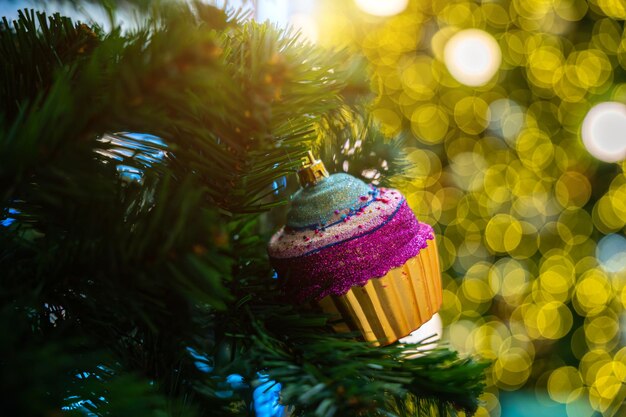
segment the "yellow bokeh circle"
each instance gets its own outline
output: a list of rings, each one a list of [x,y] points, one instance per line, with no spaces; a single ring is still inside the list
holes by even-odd
[[[507,390],[513,390],[522,386],[529,378],[531,371],[531,367],[533,360],[527,351],[519,347],[513,347],[506,349],[501,349],[500,353],[493,366],[493,374],[497,385],[501,388]]]
[[[489,106],[484,100],[479,97],[470,96],[460,99],[454,108],[454,119],[458,127],[464,132],[470,134],[478,134],[485,130],[489,122],[490,115]]]
[[[589,343],[601,345],[605,345],[610,343],[618,336],[619,328],[619,321],[615,318],[608,315],[602,315],[591,318],[587,318],[584,325],[585,336]]]
[[[516,149],[522,163],[529,168],[534,170],[546,167],[552,160],[554,156],[554,147],[548,134],[538,129],[525,129],[519,136],[516,141]]]
[[[507,214],[498,214],[489,220],[485,232],[485,240],[488,247],[490,249],[494,252],[506,253],[511,252],[518,246],[521,240],[523,231],[520,222],[512,216]]]
[[[548,339],[558,339],[563,337],[568,333],[572,326],[573,322],[573,317],[571,312],[567,306],[561,302],[553,301],[541,305],[537,313],[536,322],[537,330],[542,337]]]
[[[596,269],[586,273],[576,286],[575,291],[575,307],[580,315],[595,315],[604,310],[610,299],[612,293],[610,284],[604,274]]]
[[[444,138],[448,131],[449,121],[447,113],[440,107],[434,104],[424,104],[415,109],[410,118],[412,132],[414,133],[419,140],[427,144],[435,144],[441,142]]]
[[[569,171],[562,174],[557,181],[555,185],[555,194],[558,202],[564,207],[581,207],[585,205],[591,196],[591,185],[587,177],[576,171]]]
[[[548,380],[547,387],[548,393],[553,400],[564,404],[576,399],[571,397],[571,393],[583,386],[582,378],[577,368],[570,366],[565,366],[557,369],[552,372]]]

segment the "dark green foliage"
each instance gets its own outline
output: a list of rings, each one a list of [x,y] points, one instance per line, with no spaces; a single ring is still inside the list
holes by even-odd
[[[415,415],[420,409],[475,410],[484,364],[461,358],[443,348],[416,360],[404,360],[401,345],[377,349],[329,331],[323,317],[287,305],[279,298],[265,252],[265,243],[276,224],[262,212],[284,203],[288,189],[271,185],[293,172],[307,149],[315,144],[327,156],[337,153],[347,137],[358,133],[364,149],[350,156],[355,175],[366,169],[397,169],[402,154],[399,142],[386,142],[355,106],[360,88],[349,88],[350,71],[337,67],[344,55],[321,51],[271,27],[244,22],[210,6],[165,6],[149,18],[143,27],[131,33],[104,33],[61,17],[23,12],[15,25],[5,20],[0,32],[0,219],[13,218],[11,226],[0,226],[0,331],[4,336],[0,344],[3,415],[53,415],[80,399],[82,407],[62,413],[84,415],[87,410],[98,415],[245,415],[249,411],[250,392],[242,391],[223,399],[223,376],[237,371],[250,382],[261,369],[285,385],[283,398],[302,415]],[[190,348],[201,354],[214,369],[208,374],[197,369]],[[146,132],[163,138],[164,142],[142,140],[118,131]]]
[[[480,393],[483,365],[469,360],[460,360],[455,353],[443,348],[437,349],[417,358],[407,359],[407,350],[414,347],[397,344],[376,349],[366,348],[363,343],[357,343],[348,337],[315,334],[321,319],[303,315],[275,306],[267,316],[259,312],[252,314],[252,319],[260,315],[262,319],[256,318],[258,327],[265,326],[269,334],[262,334],[252,350],[269,369],[272,377],[285,383],[283,397],[287,403],[318,416],[345,415],[384,415],[390,401],[398,404],[411,403],[416,395],[425,406],[446,409],[451,403],[460,409],[471,410],[476,407],[476,398]],[[279,335],[280,339],[270,339],[271,333]],[[414,411],[405,415],[417,415]]]
[[[402,172],[406,165],[404,158],[403,148],[405,141],[402,135],[391,140],[385,137],[370,118],[364,115],[367,110],[360,105],[351,107],[345,106],[328,114],[320,124],[321,143],[319,145],[321,158],[331,172],[339,172],[344,171],[361,178],[366,182],[373,182],[378,185],[390,186],[389,179]]]
[[[72,329],[71,319],[61,320],[62,313],[57,309],[58,319],[35,308],[14,304],[7,304],[0,311],[0,330],[3,336],[0,346],[1,361],[0,384],[2,388],[0,395],[3,416],[23,416],[62,415],[83,416],[88,409],[95,409],[99,415],[132,416],[158,416],[168,409],[177,416],[190,416],[192,410],[174,398],[167,399],[135,371],[122,368],[106,349],[95,345],[95,339],[77,338],[77,332]],[[61,406],[65,407],[61,414]]]
[[[56,15],[48,18],[43,14],[25,10],[19,12],[19,18],[15,23],[13,37],[4,39],[0,46],[0,54],[3,58],[3,64],[0,68],[0,95],[3,101],[2,115],[4,119],[12,120],[23,106],[34,100],[51,87],[56,70],[62,66],[72,66],[88,56],[98,42],[98,36],[86,25],[74,25],[69,18]],[[12,26],[4,16],[2,21],[3,31]],[[32,36],[38,29],[41,36]]]

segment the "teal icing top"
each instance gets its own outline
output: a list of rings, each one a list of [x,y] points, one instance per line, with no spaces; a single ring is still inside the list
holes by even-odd
[[[290,210],[287,216],[287,226],[296,229],[320,226],[326,225],[332,218],[336,210],[342,211],[347,209],[356,210],[368,204],[371,199],[372,189],[364,182],[350,175],[343,173],[336,173],[314,185],[303,188],[294,194]]]

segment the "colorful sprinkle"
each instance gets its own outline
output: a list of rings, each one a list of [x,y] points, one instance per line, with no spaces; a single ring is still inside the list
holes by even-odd
[[[269,257],[280,278],[287,275],[299,277],[298,279],[285,282],[285,292],[296,302],[304,302],[311,299],[320,299],[330,294],[337,295],[345,294],[352,286],[363,286],[371,279],[383,276],[391,269],[402,265],[409,259],[415,256],[428,245],[428,239],[432,234],[432,227],[418,223],[412,211],[404,200],[389,220],[381,224],[378,215],[372,224],[382,226],[371,229],[355,240],[349,230],[360,230],[363,224],[347,227],[348,232],[332,234],[336,240],[343,239],[339,242],[334,241],[328,245],[298,256],[282,258]],[[342,223],[332,227],[342,231],[346,226]],[[408,276],[403,270],[403,276]],[[270,249],[270,255],[274,252]]]
[[[312,250],[318,250],[329,244],[348,239],[361,234],[365,231],[374,229],[382,222],[387,221],[388,216],[397,210],[403,202],[386,205],[380,201],[376,202],[373,198],[365,205],[355,205],[353,211],[348,212],[344,211],[345,218],[341,219],[337,216],[334,221],[327,225],[318,224],[306,229],[294,229],[286,226],[271,239],[275,243],[270,243],[269,249],[270,255],[282,258],[301,256]],[[303,241],[304,236],[309,236],[311,240],[311,246],[298,245]],[[328,229],[332,232],[326,236],[320,232]],[[379,189],[376,194],[384,194],[384,189]],[[280,245],[278,240],[286,242]],[[336,234],[339,238],[333,238]]]

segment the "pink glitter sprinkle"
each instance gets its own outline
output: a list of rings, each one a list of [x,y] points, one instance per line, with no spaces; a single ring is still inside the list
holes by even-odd
[[[339,214],[341,212],[339,210],[335,210],[334,212],[335,214]]]
[[[346,239],[302,256],[297,256],[290,258],[269,258],[281,279],[288,277],[295,278],[282,281],[285,294],[292,301],[297,303],[313,299],[319,300],[329,294],[342,295],[354,286],[363,286],[371,279],[383,276],[391,269],[401,265],[425,248],[432,233],[432,227],[418,222],[405,201],[392,218],[381,227],[356,239]],[[404,278],[410,278],[406,272],[402,271]],[[334,238],[339,239],[340,234],[336,234]]]

